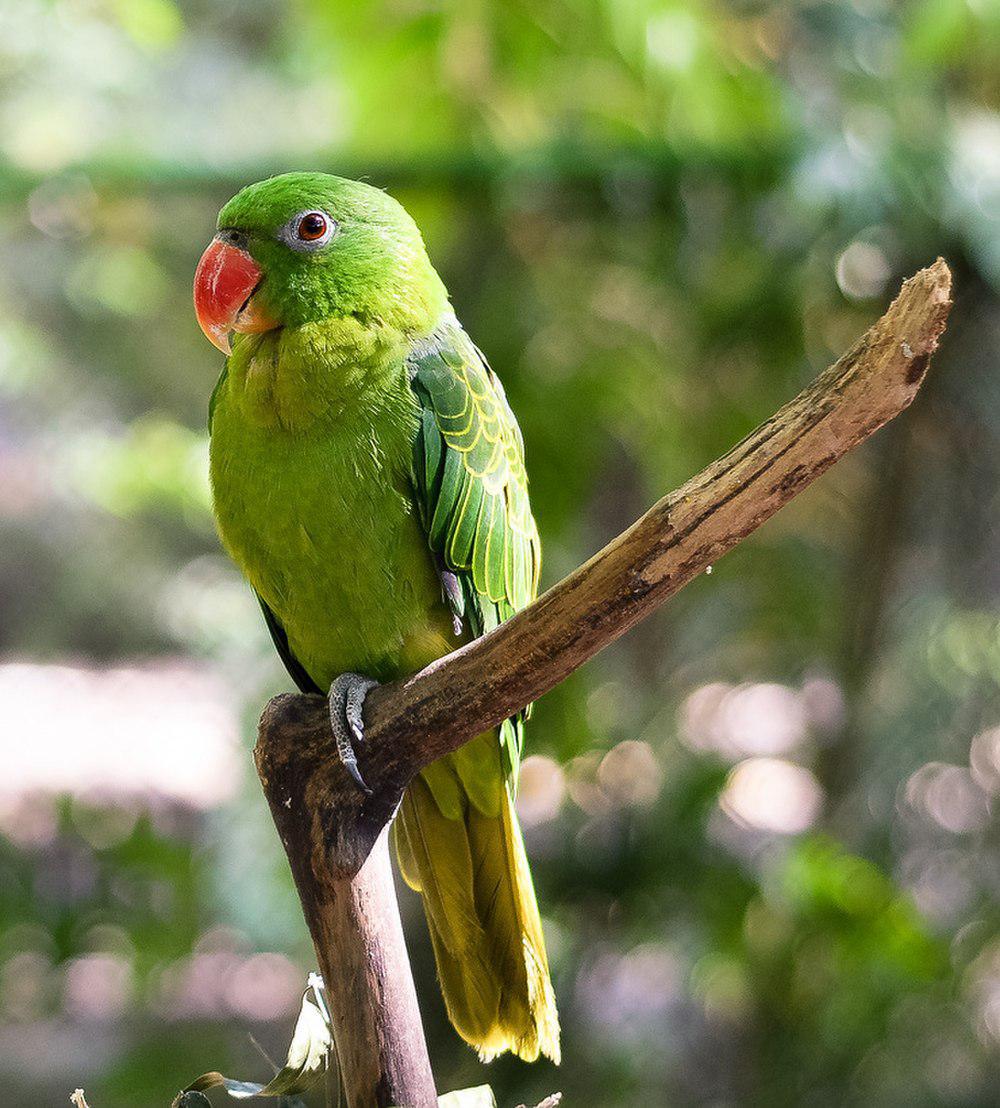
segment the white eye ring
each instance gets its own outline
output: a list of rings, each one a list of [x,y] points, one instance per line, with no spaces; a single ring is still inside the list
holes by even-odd
[[[280,237],[290,248],[301,251],[314,251],[327,245],[332,239],[339,229],[339,224],[323,211],[310,209],[296,214],[283,228]],[[320,233],[314,235],[307,233],[314,229]]]

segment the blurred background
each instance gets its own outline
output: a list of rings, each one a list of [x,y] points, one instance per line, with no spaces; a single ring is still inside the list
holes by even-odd
[[[521,421],[550,584],[787,400],[881,313],[903,277],[943,253],[959,290],[946,343],[915,406],[624,640],[544,699],[532,720],[519,802],[547,929],[565,1036],[562,1069],[502,1060],[485,1071],[445,1024],[420,908],[408,892],[402,906],[440,1089],[491,1082],[503,1108],[561,1089],[570,1105],[996,1105],[1000,1032],[1000,524],[1000,5],[994,0],[714,2],[651,0],[15,0],[0,8],[0,1103],[50,1108],[84,1085],[92,1108],[165,1108],[178,1089],[206,1069],[264,1081],[283,1055],[313,955],[249,757],[257,714],[267,696],[288,688],[252,599],[215,540],[206,483],[206,403],[222,361],[195,326],[190,277],[222,203],[242,185],[276,171],[323,168],[388,187],[416,216],[464,323],[500,373]]]

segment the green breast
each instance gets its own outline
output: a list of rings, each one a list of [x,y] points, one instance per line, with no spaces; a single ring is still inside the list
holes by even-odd
[[[237,346],[216,396],[212,417],[211,476],[218,529],[226,549],[285,628],[292,652],[322,688],[341,672],[358,671],[382,680],[398,677],[447,650],[449,619],[441,601],[440,587],[410,488],[410,465],[418,411],[407,381],[401,350],[389,347],[366,353],[349,366],[325,364],[307,351],[282,349],[280,336],[261,336]]]

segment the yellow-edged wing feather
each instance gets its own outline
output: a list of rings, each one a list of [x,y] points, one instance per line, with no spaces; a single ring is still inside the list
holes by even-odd
[[[449,1015],[459,1032],[487,1059],[509,1050],[530,1061],[541,1052],[558,1062],[559,1032],[540,919],[513,802],[519,766],[524,718],[519,715],[432,766],[407,791],[395,826],[397,851],[405,880],[423,895],[440,979]],[[444,594],[454,613],[475,636],[488,631],[534,599],[539,584],[540,544],[529,501],[522,438],[498,378],[455,321],[415,349],[409,361],[412,388],[422,410],[414,457],[414,481],[429,543],[441,571]]]

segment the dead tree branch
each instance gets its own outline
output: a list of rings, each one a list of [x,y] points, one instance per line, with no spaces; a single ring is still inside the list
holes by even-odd
[[[404,951],[398,956],[398,920],[385,892],[372,893],[388,872],[384,831],[409,780],[425,766],[535,700],[650,613],[759,526],[835,462],[911,404],[947,321],[952,275],[942,259],[907,281],[886,314],[839,360],[729,452],[661,501],[596,555],[511,620],[404,681],[373,690],[365,706],[367,741],[358,750],[361,773],[376,791],[366,798],[339,767],[323,698],[293,695],[274,698],[263,713],[255,756],[266,795],[289,857],[331,997],[336,1037],[351,1108],[399,1103],[423,1108],[435,1102]],[[366,918],[365,898],[371,898],[379,919]]]

